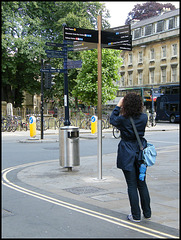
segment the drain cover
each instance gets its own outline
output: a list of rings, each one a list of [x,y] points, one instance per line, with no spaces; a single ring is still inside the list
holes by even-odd
[[[62,189],[65,190],[74,194],[81,195],[79,194],[83,194],[94,193],[99,191],[103,191],[105,190],[100,188],[89,186],[85,186],[87,187],[78,187],[72,188]]]

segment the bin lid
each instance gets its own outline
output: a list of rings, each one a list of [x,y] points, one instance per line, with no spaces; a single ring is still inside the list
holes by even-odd
[[[72,126],[64,126],[59,129],[63,130],[76,131],[80,130],[79,129],[78,127]]]

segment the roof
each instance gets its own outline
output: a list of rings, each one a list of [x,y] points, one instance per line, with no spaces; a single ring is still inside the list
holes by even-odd
[[[144,26],[150,24],[154,22],[157,22],[161,20],[169,18],[175,16],[180,15],[180,9],[176,9],[176,10],[169,11],[164,13],[164,14],[148,18],[149,19],[145,19],[133,24],[131,24],[131,29],[140,28],[138,27]]]

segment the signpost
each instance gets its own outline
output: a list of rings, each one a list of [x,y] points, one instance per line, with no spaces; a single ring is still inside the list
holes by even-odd
[[[64,73],[64,96],[65,116],[65,120],[64,125],[70,125],[69,117],[68,94],[68,69],[76,68],[80,68],[82,65],[82,61],[67,61],[67,51],[79,51],[93,49],[98,48],[98,171],[99,179],[102,179],[102,48],[106,48],[132,51],[132,41],[131,30],[130,25],[120,26],[121,27],[112,28],[102,31],[101,20],[100,14],[97,19],[98,21],[98,31],[94,30],[64,26],[63,35],[64,40],[63,44],[59,43],[53,43],[47,42],[46,44],[47,46],[62,47],[63,49],[62,51],[46,50],[47,56],[49,58],[64,58],[64,69],[45,69],[41,68],[41,73],[45,72],[55,72]],[[74,46],[68,49],[67,44],[73,45]]]
[[[122,50],[126,50],[131,51],[132,49],[132,41],[131,30],[130,25],[124,25],[126,26],[115,27],[117,28],[112,28],[102,31],[101,29],[101,46],[102,48],[106,48]],[[80,28],[68,27],[64,27],[64,39],[72,40],[73,42],[73,50],[76,51],[81,51],[86,50],[93,49],[97,48],[98,40],[98,32],[97,30],[93,30]]]
[[[75,61],[67,61],[68,50],[69,51],[73,51],[73,47],[67,47],[67,45],[73,45],[73,41],[70,41],[66,39],[66,40],[63,41],[63,45],[62,43],[58,43],[46,42],[46,46],[61,47],[62,49],[62,51],[58,50],[45,50],[46,53],[48,58],[63,58],[64,62],[64,68],[62,69],[43,69],[43,63],[41,69],[40,68],[42,81],[43,83],[43,73],[64,73],[64,98],[65,116],[65,120],[64,124],[65,126],[69,126],[70,125],[69,116],[69,107],[68,88],[68,69],[79,68],[83,67],[82,66],[82,62],[81,60]],[[89,34],[85,34],[87,35],[83,37],[87,37],[89,38],[92,36]],[[68,28],[69,32],[68,35],[70,35],[71,30],[69,29]],[[43,138],[43,128],[42,130],[42,140]],[[43,115],[42,117],[42,123],[43,121]],[[43,95],[42,93],[42,97],[43,99]],[[43,105],[43,101],[42,99],[42,103]],[[42,110],[43,112],[43,108],[42,106]],[[91,32],[89,31],[88,31],[89,33]],[[43,84],[42,87],[43,88]],[[43,93],[43,89],[42,90]]]
[[[98,30],[92,30],[79,28],[69,27],[64,27],[64,40],[70,40],[74,41],[73,44],[73,51],[80,51],[98,48],[98,171],[99,179],[102,179],[102,122],[102,48],[116,49],[121,50],[125,50],[132,51],[132,41],[131,30],[130,25],[127,25],[109,29],[102,31],[101,22],[101,16],[98,16],[97,21],[98,19]]]

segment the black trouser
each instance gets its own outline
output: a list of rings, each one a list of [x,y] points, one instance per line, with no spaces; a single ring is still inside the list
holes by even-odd
[[[146,182],[144,181],[139,180],[139,166],[135,161],[132,171],[127,171],[123,170],[127,184],[128,188],[128,194],[131,208],[131,212],[134,220],[140,220],[141,218],[141,213],[139,205],[139,201],[138,192],[139,190],[139,194],[141,201],[141,207],[143,211],[143,214],[145,218],[149,218],[151,217],[150,198]]]

